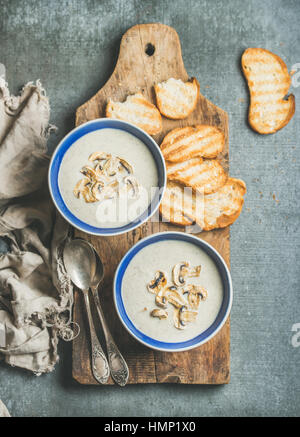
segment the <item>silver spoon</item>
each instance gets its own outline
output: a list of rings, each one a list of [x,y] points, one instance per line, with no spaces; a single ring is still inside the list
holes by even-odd
[[[114,380],[117,384],[121,386],[125,386],[128,380],[129,376],[129,371],[128,367],[124,358],[120,352],[112,336],[107,324],[101,305],[98,293],[98,288],[104,277],[104,269],[103,264],[98,254],[92,245],[88,243],[93,250],[95,255],[96,261],[96,265],[95,274],[93,280],[91,284],[91,288],[96,306],[97,310],[102,326],[106,342],[107,352],[111,375]]]
[[[109,366],[105,355],[97,337],[91,313],[89,298],[89,290],[96,271],[96,261],[95,252],[85,240],[79,239],[74,239],[66,244],[63,253],[64,265],[72,281],[83,293],[89,323],[92,354],[92,371],[95,378],[100,384],[105,384],[109,377]]]

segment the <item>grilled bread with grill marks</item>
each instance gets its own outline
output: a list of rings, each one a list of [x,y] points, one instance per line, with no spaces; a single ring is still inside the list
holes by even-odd
[[[246,192],[246,184],[241,180],[233,178],[228,178],[227,183],[214,193],[204,196],[204,230],[208,231],[213,229],[226,227],[234,222],[240,215],[244,201],[244,196]]]
[[[158,84],[154,86],[156,97],[157,105],[161,113],[166,117],[172,119],[185,119],[195,108],[198,100],[200,87],[198,81],[194,78],[185,83],[179,79],[170,78],[166,81]]]
[[[200,197],[196,197],[196,191],[184,193],[184,186],[177,182],[169,181],[160,207],[160,211],[164,219],[172,223],[184,226],[190,225],[195,222],[205,231],[225,227],[233,223],[239,217],[244,201],[244,196],[246,192],[246,184],[241,180],[233,178],[228,178],[227,182],[217,191],[214,193]]]
[[[204,160],[200,157],[196,157],[181,163],[170,163],[166,162],[167,172],[167,176],[169,180],[174,180],[183,184],[183,185],[191,187],[198,190],[203,189],[204,194],[209,194],[214,192],[224,185],[227,179],[227,174],[218,160],[214,159],[210,160]]]
[[[283,60],[278,56],[267,50],[259,48],[248,48],[243,54],[241,59],[242,69],[248,84],[250,95],[250,104],[248,118],[250,126],[259,133],[264,134],[268,134],[273,133],[284,127],[288,123],[295,113],[295,97],[291,94],[285,99],[291,84],[291,77]]]
[[[166,160],[172,162],[182,162],[195,157],[214,158],[223,150],[225,142],[224,133],[219,129],[213,126],[205,125],[199,125],[194,127],[190,126],[182,128],[176,128],[169,132],[165,137],[161,145],[161,150]]]
[[[194,191],[190,188],[186,189],[182,184],[174,181],[167,181],[167,184],[163,199],[160,205],[160,212],[164,220],[171,223],[183,226],[192,225],[197,219],[196,196]],[[198,209],[203,211],[203,196],[198,195],[197,199],[199,199],[199,207]],[[204,214],[198,213],[199,217]]]
[[[106,117],[118,119],[126,121],[136,125],[147,132],[148,134],[153,135],[158,134],[162,129],[162,120],[161,115],[156,106],[147,100],[140,92],[134,95],[128,96],[125,102],[115,102],[109,99],[106,109]]]

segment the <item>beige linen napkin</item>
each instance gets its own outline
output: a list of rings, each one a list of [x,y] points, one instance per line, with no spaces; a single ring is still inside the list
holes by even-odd
[[[6,407],[0,399],[0,418],[3,417],[10,417],[10,415]]]
[[[0,254],[0,356],[10,365],[24,368],[38,374],[52,371],[58,359],[57,350],[58,336],[67,340],[73,338],[71,318],[71,310],[73,302],[73,291],[70,281],[65,272],[61,255],[63,242],[68,238],[69,225],[56,213],[48,192],[47,177],[49,159],[46,153],[46,142],[50,130],[49,123],[50,108],[48,100],[40,83],[28,83],[18,97],[11,96],[4,79],[0,78],[0,236],[4,238],[9,248],[8,253]]]

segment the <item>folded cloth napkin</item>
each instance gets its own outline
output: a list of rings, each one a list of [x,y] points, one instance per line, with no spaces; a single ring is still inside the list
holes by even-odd
[[[73,302],[73,289],[62,262],[62,253],[63,245],[68,238],[69,227],[62,217],[56,213],[48,192],[47,173],[49,162],[46,146],[48,136],[51,130],[49,123],[50,109],[48,100],[40,83],[28,83],[23,89],[19,97],[11,96],[4,79],[0,77],[0,234],[8,245],[8,252],[0,255],[0,356],[9,364],[27,369],[38,375],[43,373],[52,371],[58,359],[57,346],[59,336],[67,340],[73,339],[74,331],[71,319],[71,310]]]
[[[0,399],[0,418],[3,417],[10,417],[10,415],[6,407]]]

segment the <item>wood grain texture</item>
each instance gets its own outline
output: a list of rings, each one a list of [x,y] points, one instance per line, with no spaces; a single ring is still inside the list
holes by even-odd
[[[153,351],[141,345],[132,338],[122,326],[115,311],[113,302],[112,281],[118,263],[131,246],[144,237],[153,233],[169,230],[183,231],[182,227],[149,221],[130,233],[114,237],[93,237],[76,230],[76,235],[93,243],[102,259],[105,267],[105,279],[100,290],[100,295],[109,326],[118,344],[128,363],[130,371],[129,384],[146,383],[224,384],[230,381],[230,322],[229,319],[220,332],[211,340],[200,347],[190,351],[177,353],[169,353]],[[140,91],[153,102],[155,102],[153,85],[172,77],[186,81],[188,76],[183,63],[179,38],[175,30],[167,25],[155,23],[134,26],[127,31],[122,38],[118,60],[114,71],[109,80],[98,93],[78,109],[76,115],[76,125],[103,116],[107,100],[111,97],[115,100],[123,101],[127,95]],[[219,127],[224,131],[226,140],[224,152],[220,158],[227,171],[229,166],[228,153],[228,114],[214,105],[201,95],[195,110],[186,120],[170,120],[163,117],[163,132],[153,138],[160,144],[165,134],[176,127],[205,123]],[[92,375],[90,364],[89,342],[83,304],[80,294],[75,293],[74,319],[81,327],[81,334],[73,343],[73,377],[82,384],[97,384]],[[224,229],[200,233],[198,237],[210,243],[223,257],[229,266],[230,254],[229,227]],[[156,47],[153,56],[147,56],[146,49],[149,43]],[[111,378],[107,384],[114,384]]]

